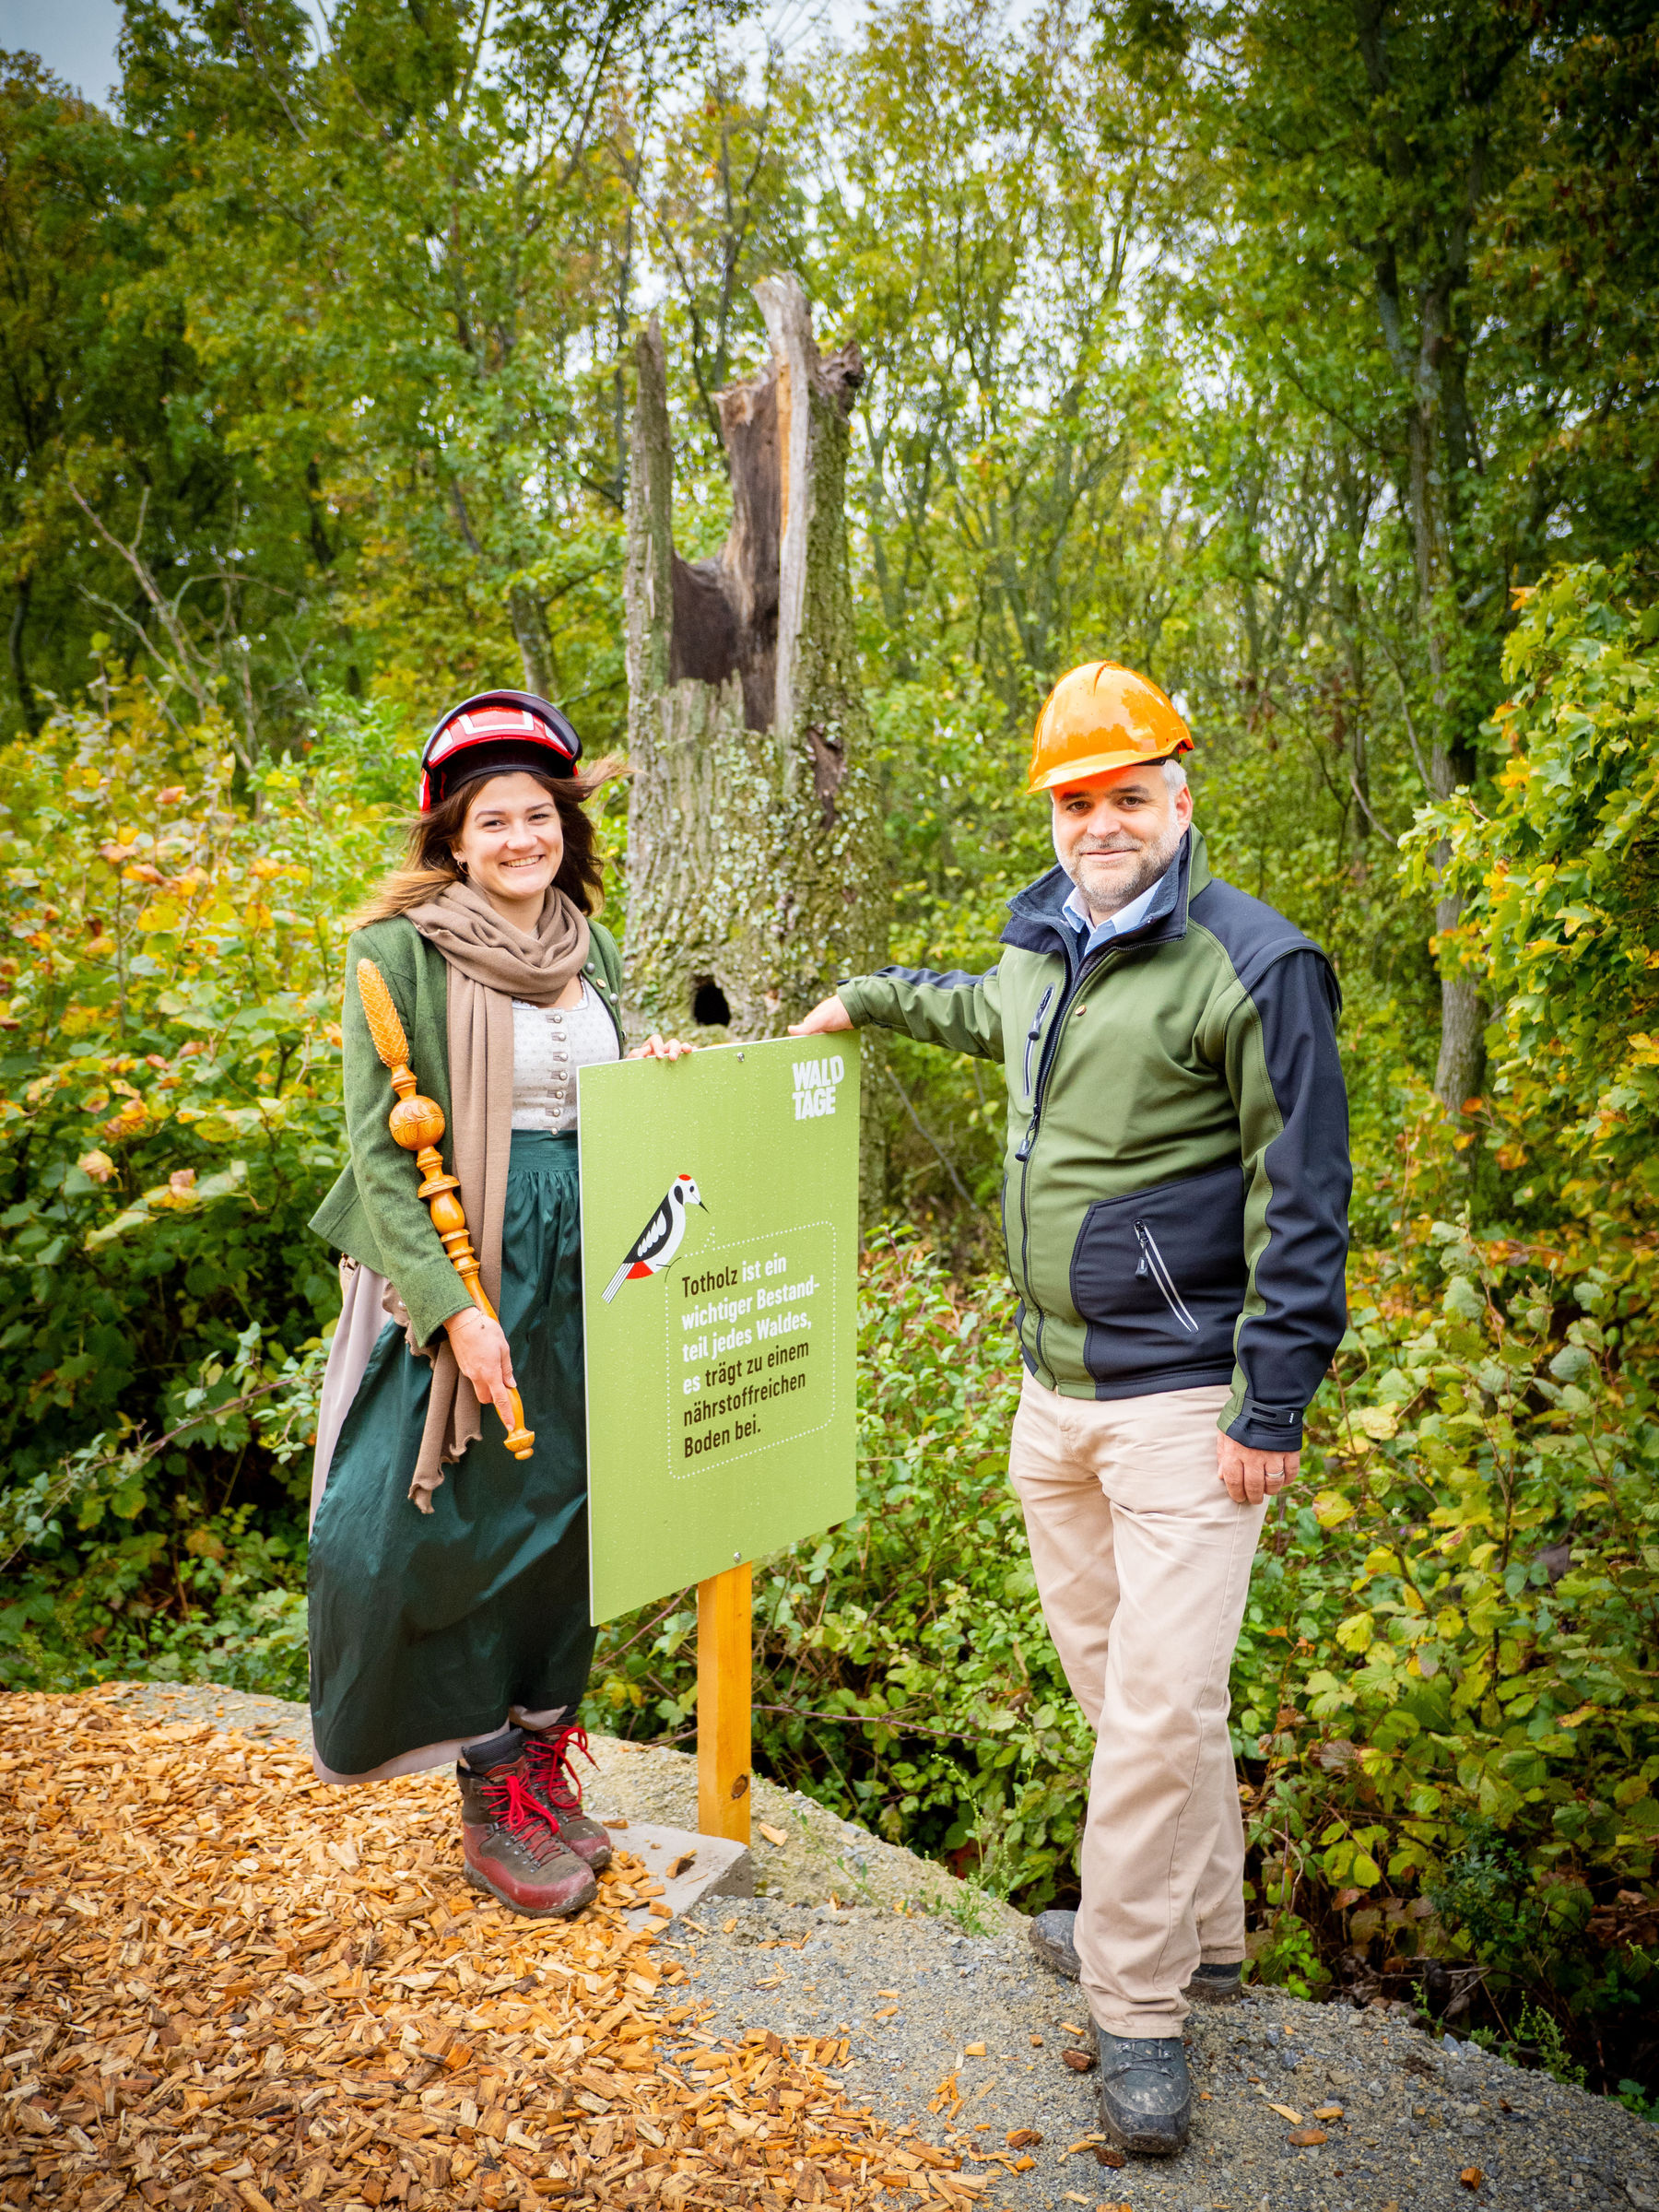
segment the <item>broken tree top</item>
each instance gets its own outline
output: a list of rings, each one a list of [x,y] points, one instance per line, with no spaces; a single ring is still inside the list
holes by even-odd
[[[626,596],[630,758],[635,770],[629,824],[629,924],[627,994],[631,1017],[686,1034],[714,1028],[746,1039],[778,1035],[844,976],[879,966],[885,958],[887,892],[870,718],[862,686],[848,561],[845,506],[848,419],[864,371],[856,343],[820,356],[802,285],[784,275],[756,287],[771,349],[763,368],[717,395],[734,510],[726,543],[713,558],[688,562],[673,545],[674,459],[664,342],[654,323],[640,339],[629,480]]]

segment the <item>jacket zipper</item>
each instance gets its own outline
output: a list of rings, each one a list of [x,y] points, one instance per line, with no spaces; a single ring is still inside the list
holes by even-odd
[[[1182,1299],[1162,1254],[1147,1225],[1138,1219],[1134,1224],[1134,1232],[1141,1250],[1142,1257],[1136,1275],[1151,1275],[1179,1324],[1194,1336],[1201,1334],[1200,1328]]]
[[[1059,1038],[1072,1001],[1086,983],[1114,962],[1113,947],[1106,947],[1092,967],[1080,968],[1075,976],[1070,976],[1051,1023],[1039,1064],[1028,1127],[1015,1156],[1021,1169],[1020,1199],[1021,1232],[1020,1282],[1022,1298],[1037,1312],[1036,1356],[1040,1367],[1043,1367],[1043,1339],[1046,1318],[1040,1305],[1030,1296],[1029,1271],[1029,1161],[1040,1124],[1043,1092],[1057,1053]],[[1044,994],[1032,1025],[1034,1032],[1041,1024],[1042,1011],[1054,994],[1052,984]],[[1032,1038],[1028,1034],[1027,1065]]]
[[[1023,1069],[1024,1085],[1029,1098],[1032,1091],[1031,1058],[1033,1050],[1041,1036],[1042,1020],[1054,994],[1055,986],[1052,984],[1043,992],[1026,1038]]]

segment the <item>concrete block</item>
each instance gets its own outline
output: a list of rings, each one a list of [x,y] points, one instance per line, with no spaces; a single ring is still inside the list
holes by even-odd
[[[753,1861],[747,1845],[671,1827],[631,1822],[606,1826],[614,1845],[638,1858],[664,1887],[664,1898],[654,1901],[668,1906],[672,1919],[695,1912],[704,1901],[724,1897],[751,1898],[756,1894]],[[631,1927],[670,1924],[643,1906],[629,1909],[624,1917]]]

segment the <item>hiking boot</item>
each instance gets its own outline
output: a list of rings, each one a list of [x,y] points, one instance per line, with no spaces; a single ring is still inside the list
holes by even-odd
[[[571,1761],[576,1751],[592,1760],[585,1729],[573,1723],[563,1723],[544,1731],[524,1730],[530,1789],[554,1820],[564,1844],[595,1872],[611,1863],[612,1848],[606,1828],[582,1812],[582,1789]]]
[[[595,1898],[598,1888],[587,1865],[563,1843],[554,1817],[533,1791],[524,1730],[511,1725],[492,1737],[467,1747],[455,1771],[462,1799],[464,1853],[467,1880],[522,1914],[533,1917],[567,1916],[579,1911]]]
[[[1238,1998],[1241,1993],[1242,1961],[1224,1963],[1203,1963],[1196,1970],[1182,1994],[1190,2000],[1215,2005],[1229,2003]]]
[[[1096,2028],[1100,2070],[1100,2110],[1103,2131],[1124,2150],[1141,2155],[1166,2156],[1182,2150],[1188,2141],[1191,2109],[1191,2085],[1181,2036],[1144,2039],[1126,2038]]]
[[[1080,1963],[1075,1942],[1077,1914],[1074,1911],[1050,1909],[1036,1916],[1028,1932],[1029,1943],[1038,1958],[1053,1971],[1075,1982],[1080,1977]]]

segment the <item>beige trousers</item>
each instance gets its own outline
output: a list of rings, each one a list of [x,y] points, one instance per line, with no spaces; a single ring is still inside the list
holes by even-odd
[[[1235,1505],[1217,1477],[1217,1420],[1229,1391],[1218,1384],[1104,1403],[1067,1398],[1026,1376],[1011,1438],[1010,1477],[1022,1506],[1042,1609],[1067,1678],[1097,1735],[1080,1863],[1082,1899],[1076,1929],[1082,1984],[1096,2023],[1112,2032],[1142,2038],[1175,2034],[1188,2009],[1181,1992],[1200,1962],[1237,1961],[1244,1956],[1243,1830],[1228,1732],[1229,1676],[1265,1507]]]

